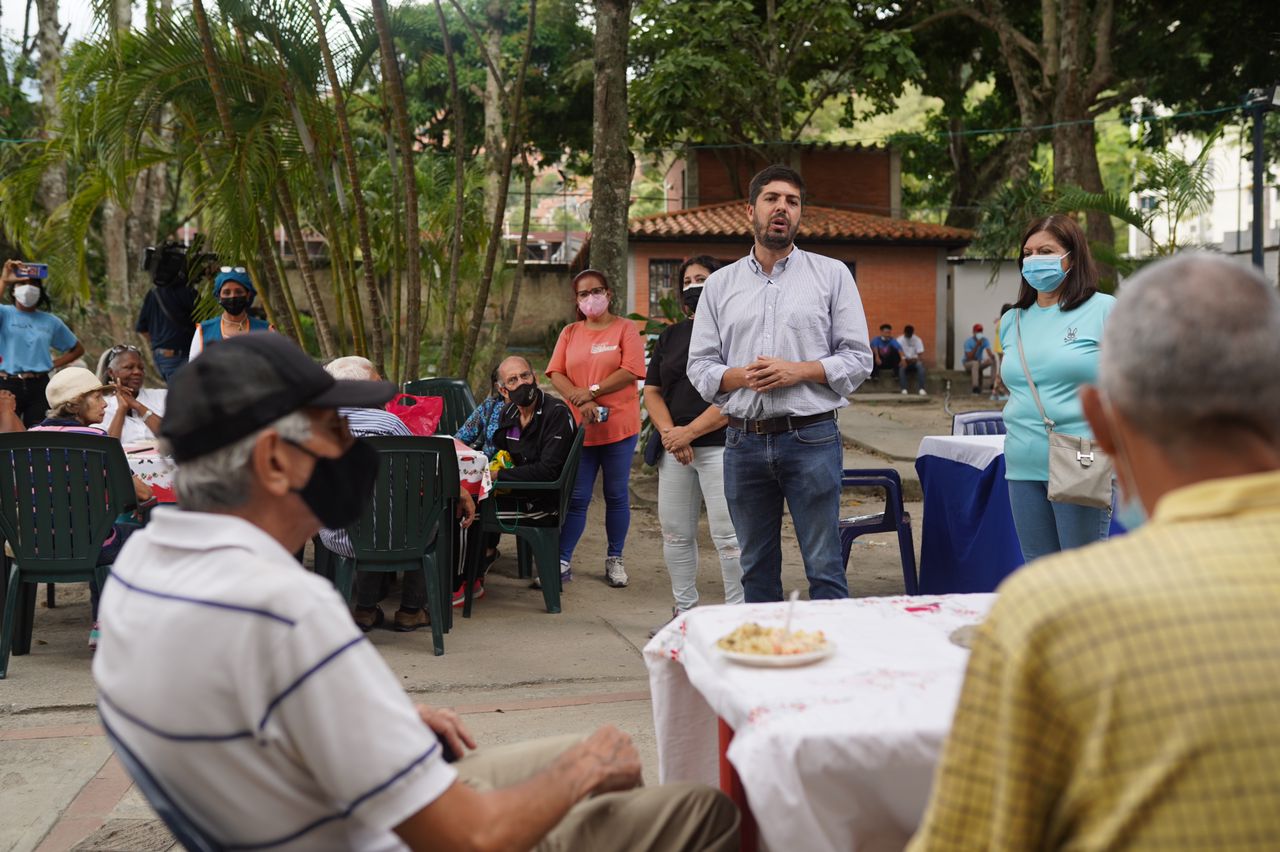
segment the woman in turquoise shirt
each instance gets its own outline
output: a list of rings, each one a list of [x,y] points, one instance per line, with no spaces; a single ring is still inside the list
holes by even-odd
[[[0,390],[12,394],[15,413],[27,429],[42,421],[48,407],[45,395],[51,369],[61,368],[82,356],[85,350],[74,334],[61,319],[48,311],[50,304],[43,280],[25,277],[17,260],[7,260],[0,275],[0,293],[11,295],[13,304],[0,304]],[[62,353],[55,358],[51,354],[51,349]]]
[[[1048,443],[1046,429],[1031,393],[1018,349],[1019,325],[1026,359],[1048,417],[1057,432],[1091,438],[1078,396],[1079,387],[1096,381],[1103,327],[1116,299],[1097,291],[1098,274],[1084,234],[1073,218],[1057,214],[1035,221],[1023,234],[1019,264],[1024,277],[1016,304],[1001,319],[999,330],[1005,356],[999,373],[1011,396],[1003,412],[1007,430],[1005,453],[1010,502],[1024,558],[1028,562],[1039,557],[1107,538],[1111,511],[1048,500]]]

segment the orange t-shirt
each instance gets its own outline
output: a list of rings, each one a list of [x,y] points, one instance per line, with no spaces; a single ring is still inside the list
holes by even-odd
[[[582,320],[574,322],[563,328],[546,371],[547,376],[557,372],[566,376],[574,385],[584,388],[601,383],[620,368],[625,369],[641,380],[645,372],[645,351],[643,341],[633,321],[618,317],[613,323],[602,329],[589,329]],[[636,384],[629,383],[622,389],[596,397],[597,404],[609,409],[608,419],[602,423],[590,423],[586,425],[585,445],[594,446],[613,443],[639,433],[640,427],[639,400]],[[576,406],[569,404],[576,420],[581,423],[581,414]]]

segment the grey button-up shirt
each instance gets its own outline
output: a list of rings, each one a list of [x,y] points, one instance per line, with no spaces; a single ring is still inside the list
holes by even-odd
[[[729,416],[754,419],[818,414],[848,405],[847,399],[869,375],[873,362],[866,319],[854,279],[844,263],[796,248],[766,275],[752,253],[708,277],[696,312],[687,368],[689,378],[702,397]],[[721,378],[730,367],[746,367],[762,355],[790,361],[820,361],[825,371],[827,383],[804,382],[762,394],[745,387],[725,394],[720,391]]]

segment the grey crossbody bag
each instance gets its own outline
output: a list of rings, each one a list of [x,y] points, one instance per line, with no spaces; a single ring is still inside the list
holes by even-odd
[[[1055,423],[1047,417],[1027,363],[1021,338],[1020,309],[1015,315],[1018,339],[1017,346],[1022,368],[1048,436],[1048,497],[1049,501],[1107,509],[1112,506],[1113,478],[1113,464],[1092,439],[1054,432]]]

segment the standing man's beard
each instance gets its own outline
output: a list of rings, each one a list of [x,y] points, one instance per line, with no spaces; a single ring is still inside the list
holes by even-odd
[[[767,248],[774,250],[783,250],[793,243],[795,234],[798,229],[798,222],[792,223],[786,215],[781,214],[776,216],[772,216],[762,224],[758,218],[753,216],[753,231],[756,241]],[[781,231],[772,227],[776,221],[785,229]]]

